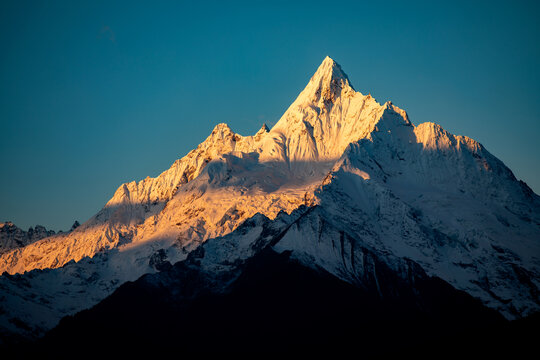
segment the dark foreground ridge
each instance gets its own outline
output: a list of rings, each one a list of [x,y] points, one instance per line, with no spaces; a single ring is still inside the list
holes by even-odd
[[[389,355],[396,353],[415,356],[479,354],[518,354],[532,346],[532,331],[538,324],[538,317],[514,323],[507,322],[496,312],[483,306],[469,295],[457,290],[438,278],[420,279],[414,289],[397,284],[398,277],[384,270],[380,277],[380,293],[360,288],[342,281],[323,271],[312,270],[290,259],[288,254],[279,254],[267,248],[246,262],[241,275],[232,284],[227,294],[216,294],[199,290],[206,279],[187,269],[180,263],[156,276],[169,278],[166,282],[155,281],[156,275],[145,276],[135,282],[125,284],[109,297],[91,309],[63,319],[59,325],[38,342],[24,346],[24,350],[42,354],[84,349],[85,353],[103,353],[105,346],[121,352],[136,352],[140,351],[171,352],[180,356],[189,353],[232,353],[249,352],[268,353],[272,352],[314,354],[329,353],[336,354]],[[193,298],[178,297],[178,288],[198,295]],[[183,274],[176,287],[170,279],[178,274]]]

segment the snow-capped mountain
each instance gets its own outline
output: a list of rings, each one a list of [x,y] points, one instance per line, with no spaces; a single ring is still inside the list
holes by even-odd
[[[32,243],[55,234],[55,230],[48,230],[44,227],[40,225],[36,225],[34,228],[30,227],[27,232],[21,229],[11,222],[6,222],[0,223],[0,255],[11,250],[24,247]]]
[[[202,252],[204,259],[196,263],[213,281],[212,289],[226,289],[242,268],[238,266],[269,246],[274,252],[284,253],[308,268],[321,269],[341,280],[359,287],[378,282],[378,263],[405,279],[413,270],[428,277],[442,279],[456,289],[464,291],[511,320],[540,310],[540,198],[480,144],[467,137],[452,135],[434,123],[412,124],[405,111],[390,103],[380,104],[370,96],[356,92],[339,65],[327,57],[298,97],[270,131],[265,125],[254,136],[239,136],[225,124],[218,124],[205,141],[157,177],[121,185],[112,198],[98,214],[68,234],[58,234],[7,252],[0,257],[0,272],[10,273],[0,277],[1,299],[0,326],[3,333],[34,337],[53,327],[61,318],[97,304],[126,281],[132,281],[147,273],[168,272],[173,265]]]

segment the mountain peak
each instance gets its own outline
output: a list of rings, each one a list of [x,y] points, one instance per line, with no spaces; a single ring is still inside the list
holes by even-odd
[[[57,325],[61,318],[93,306],[121,285],[151,272],[160,272],[165,277],[144,276],[141,281],[164,294],[173,293],[198,308],[197,296],[228,291],[254,274],[243,273],[247,267],[265,260],[270,251],[341,281],[345,287],[357,286],[376,296],[403,295],[405,302],[426,285],[425,279],[436,278],[434,291],[453,287],[472,296],[511,319],[540,311],[537,287],[540,246],[540,197],[513,176],[512,171],[475,141],[448,133],[436,124],[412,126],[405,111],[389,102],[380,104],[370,96],[354,91],[340,65],[327,56],[306,87],[269,132],[265,125],[253,136],[240,136],[224,123],[217,125],[205,140],[157,177],[122,184],[102,210],[80,227],[52,238],[36,241],[52,235],[39,225],[27,232],[10,223],[0,224],[0,273],[21,274],[16,277],[0,276],[0,343],[4,337],[26,341],[21,336],[35,337]],[[447,300],[432,306],[448,309]]]
[[[355,91],[349,82],[348,76],[344,73],[340,65],[327,55],[304,89],[270,132],[287,140],[279,153],[287,154],[289,159],[302,162],[310,160],[335,159],[339,157],[350,143],[365,137],[372,132],[376,124],[381,118],[383,111],[382,106],[369,96],[365,96]]]
[[[352,88],[352,86],[349,81],[348,77],[342,69],[338,63],[328,56],[327,55],[315,73],[310,80],[310,82],[320,85],[329,85],[332,83],[345,83]]]
[[[270,131],[267,125],[265,124],[267,123],[263,123],[262,127],[259,129],[255,135],[256,136],[261,136],[261,135],[266,133]]]
[[[270,131],[265,122],[262,126],[253,137],[254,140],[256,141],[260,141],[263,137],[266,134]]]
[[[333,103],[336,98],[340,96],[342,92],[354,91],[354,89],[350,83],[348,77],[342,69],[340,65],[331,58],[327,56],[320,65],[317,70],[311,78],[308,84],[301,94],[299,98],[302,102],[306,101],[310,103],[318,104],[327,103],[325,104]]]
[[[235,138],[236,134],[226,123],[220,123],[215,126],[210,135],[207,139],[206,141],[214,142],[217,139],[230,139]]]
[[[231,128],[230,128],[228,124],[224,123],[220,123],[216,125],[213,130],[212,133],[223,132],[230,133],[228,132],[233,132]]]

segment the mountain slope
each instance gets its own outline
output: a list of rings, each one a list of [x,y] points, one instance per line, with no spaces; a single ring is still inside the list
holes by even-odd
[[[290,352],[346,354],[361,348],[362,353],[373,355],[384,353],[389,350],[388,344],[401,348],[452,334],[465,327],[483,331],[487,325],[495,326],[504,324],[504,320],[465,294],[457,292],[439,279],[417,279],[416,292],[393,277],[391,272],[380,278],[382,297],[371,289],[359,288],[320,271],[315,271],[288,259],[286,254],[279,254],[267,249],[247,261],[241,274],[231,284],[226,293],[207,293],[194,298],[189,298],[189,289],[200,287],[198,268],[175,267],[172,277],[177,283],[164,286],[154,278],[145,278],[122,287],[112,296],[92,309],[65,320],[40,343],[39,350],[52,349],[66,343],[75,348],[88,347],[105,337],[113,337],[121,342],[141,342],[143,349],[153,349],[157,352],[172,341],[186,353]],[[186,290],[180,293],[170,291],[179,288]],[[170,274],[159,273],[159,280]],[[182,279],[190,282],[189,288]]]
[[[457,288],[483,300],[486,305],[497,309],[510,318],[518,317],[538,311],[540,303],[540,199],[524,183],[517,181],[510,170],[478,143],[471,139],[450,134],[434,124],[422,124],[417,127],[410,126],[407,122],[395,123],[401,117],[396,114],[394,118],[379,122],[378,129],[367,138],[351,144],[326,180],[321,192],[316,194],[327,213],[326,218],[333,217],[352,233],[362,234],[364,241],[380,251],[387,251],[397,256],[411,259],[418,263],[431,275],[440,277]],[[345,207],[347,212],[339,211]]]
[[[125,244],[141,243],[157,238],[183,237],[190,243],[194,235],[200,243],[210,236],[221,235],[235,228],[239,223],[260,210],[269,215],[286,208],[290,211],[302,202],[306,191],[318,185],[351,141],[355,141],[367,136],[389,109],[398,113],[408,122],[406,112],[390,104],[379,105],[372,97],[355,92],[339,65],[327,56],[306,87],[269,133],[265,126],[253,136],[243,137],[235,133],[225,124],[219,124],[205,141],[156,178],[150,178],[121,185],[101,211],[72,233],[45,239],[23,249],[14,250],[0,257],[0,273],[6,271],[11,274],[37,269],[54,268],[60,267],[72,260],[78,261],[87,256],[93,256],[101,250],[112,249]],[[185,225],[180,229],[173,229],[172,216],[165,216],[167,224],[162,224],[163,213],[169,208],[178,215],[177,205],[172,206],[172,202],[186,204],[206,191],[207,185],[191,184],[190,190],[180,189],[201,175],[219,186],[219,192],[224,190],[223,182],[227,182],[227,188],[256,190],[265,197],[269,194],[276,194],[279,199],[288,196],[286,202],[294,205],[281,205],[266,212],[264,206],[250,205],[237,209],[233,208],[238,197],[231,194],[224,195],[233,202],[227,208],[238,213],[246,213],[227,226],[209,231],[210,222],[202,222],[194,216],[175,220]],[[191,192],[187,200],[177,193]],[[196,208],[192,205],[191,210],[198,214],[203,206]],[[229,177],[231,173],[237,175],[234,185]],[[212,219],[218,221],[227,214],[219,213],[220,219]],[[240,190],[244,199],[246,190]],[[260,198],[255,197],[253,202],[258,203]],[[204,171],[210,163],[212,168]],[[206,180],[199,179],[198,184]]]
[[[241,151],[246,151],[259,141],[264,131],[258,133],[253,137],[242,137],[236,134],[225,124],[218,124],[207,139],[184,157],[174,162],[171,167],[156,178],[147,178],[138,182],[133,182],[121,185],[100,212],[79,227],[74,232],[44,239],[30,246],[12,251],[0,257],[0,273],[6,271],[11,274],[38,269],[55,268],[60,267],[72,260],[78,261],[87,256],[91,257],[102,250],[115,248],[126,243],[130,243],[137,232],[137,227],[163,210],[167,202],[180,187],[199,175],[208,162],[222,154],[236,150]]]
[[[8,222],[0,223],[0,255],[14,249],[24,247],[32,243],[55,234],[54,230],[47,230],[44,226],[36,225],[35,228],[30,227],[27,232],[19,228],[9,221]]]
[[[65,319],[34,348],[38,353],[66,344],[77,348],[90,346],[104,338],[114,337],[119,342],[140,342],[144,348],[159,352],[173,340],[185,353],[289,352],[343,354],[359,351],[374,356],[416,347],[422,348],[433,341],[439,341],[458,353],[472,349],[483,354],[494,353],[492,339],[486,336],[484,342],[465,343],[469,333],[484,333],[492,329],[506,330],[507,325],[502,317],[465,293],[456,290],[440,279],[427,276],[419,266],[409,261],[396,261],[390,269],[385,258],[382,262],[377,253],[366,248],[357,249],[363,253],[362,275],[353,283],[341,280],[319,267],[307,267],[293,258],[296,250],[276,251],[288,247],[287,234],[317,212],[320,207],[308,208],[302,207],[289,216],[282,214],[272,221],[262,216],[257,216],[241,225],[236,231],[222,238],[211,239],[189,255],[187,259],[158,274],[146,275],[135,282],[123,285],[110,297],[91,309]],[[533,347],[523,339],[515,338],[511,344],[496,350],[518,355]],[[329,225],[323,225],[325,234],[329,234]],[[348,244],[359,239],[345,239]],[[337,242],[336,249],[344,245]]]
[[[373,286],[378,278],[372,264],[379,264],[395,277],[405,279],[412,266],[427,277],[440,279],[456,289],[466,292],[509,319],[522,317],[540,310],[540,198],[523,183],[516,180],[511,171],[480,144],[469,138],[450,134],[436,124],[413,125],[405,112],[391,103],[379,104],[370,96],[355,91],[340,66],[327,57],[295,101],[270,131],[264,126],[253,136],[241,137],[224,124],[219,124],[205,141],[159,176],[122,185],[101,211],[71,233],[53,236],[0,256],[0,270],[14,275],[0,277],[0,333],[37,337],[55,325],[62,317],[92,306],[108,296],[123,283],[135,280],[144,274],[165,271],[198,251],[221,255],[200,264],[209,268],[205,274],[221,274],[214,283],[225,288],[238,273],[235,263],[256,255],[264,243],[277,253],[291,252],[290,258],[307,268],[319,269],[358,288]],[[254,227],[249,237],[243,224],[262,222],[269,224]],[[258,230],[267,235],[261,243]]]

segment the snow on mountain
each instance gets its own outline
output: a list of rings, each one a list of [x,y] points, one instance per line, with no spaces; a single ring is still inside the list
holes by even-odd
[[[96,304],[125,282],[134,280],[144,274],[165,270],[185,259],[190,252],[205,248],[206,254],[221,253],[220,257],[207,257],[204,265],[223,275],[237,259],[254,255],[262,230],[275,226],[264,241],[271,241],[276,251],[292,251],[292,256],[307,266],[321,268],[355,285],[376,275],[366,273],[365,254],[369,253],[399,273],[412,261],[431,276],[439,277],[458,289],[466,291],[509,318],[524,316],[539,309],[540,263],[540,198],[523,183],[517,181],[509,169],[473,139],[450,134],[436,124],[412,125],[405,111],[388,102],[381,105],[370,96],[356,92],[339,65],[327,57],[298,97],[270,131],[265,125],[253,136],[239,136],[225,124],[218,124],[206,140],[157,177],[121,185],[101,211],[69,234],[59,234],[7,252],[0,257],[0,271],[10,273],[0,277],[0,331],[34,337],[53,327],[60,318]],[[262,220],[272,223],[248,232],[240,225]],[[280,232],[278,241],[269,235]]]
[[[352,142],[365,137],[371,132],[385,108],[378,103],[369,95],[365,96],[354,90],[340,66],[327,56],[306,87],[300,94],[270,132],[270,138],[281,154],[281,160],[292,162],[306,162],[326,160],[335,160],[340,157],[347,146]],[[406,118],[405,112],[398,110],[402,112]]]
[[[92,256],[101,250],[111,249],[127,243],[139,243],[155,237],[156,223],[165,208],[172,209],[169,201],[183,186],[199,176],[205,167],[214,159],[214,164],[205,175],[215,182],[220,171],[223,180],[235,165],[235,174],[239,172],[238,165],[244,166],[248,162],[234,160],[248,158],[252,160],[245,176],[238,179],[252,179],[265,198],[267,193],[285,193],[288,199],[283,201],[294,204],[278,206],[278,211],[286,207],[290,210],[301,203],[306,189],[315,184],[328,172],[350,142],[362,138],[371,131],[384,109],[370,96],[364,96],[354,91],[338,64],[328,57],[323,62],[304,90],[269,133],[265,125],[253,136],[244,137],[234,133],[226,124],[219,124],[205,141],[157,177],[121,185],[101,211],[70,234],[46,239],[24,248],[3,255],[0,259],[0,272],[6,271],[11,274],[38,269],[61,267],[71,260],[78,261],[87,256]],[[209,237],[201,234],[201,224],[193,212],[181,231],[175,231],[168,226],[169,234],[174,233],[178,238],[183,230],[190,242],[194,233],[200,241]],[[256,203],[260,201],[256,196],[246,215],[221,230],[206,232],[214,236],[231,230],[250,215],[259,211]],[[252,164],[260,168],[259,177],[254,177]],[[233,202],[245,200],[227,195]],[[156,231],[164,234],[163,226]],[[249,188],[249,184],[243,182],[242,187]],[[268,214],[277,213],[273,207]],[[189,200],[181,202],[187,207]]]
[[[393,119],[388,118],[391,130],[381,120],[378,125],[379,131],[374,131],[368,138],[352,143],[316,194],[321,209],[318,222],[331,223],[351,239],[355,239],[345,255],[330,251],[331,246],[320,239],[314,244],[313,226],[302,227],[288,240],[284,239],[279,243],[286,249],[293,249],[304,263],[318,265],[349,282],[357,276],[354,264],[362,261],[355,249],[367,246],[379,254],[390,254],[400,259],[409,259],[420,265],[428,275],[442,278],[457,289],[465,291],[509,318],[519,317],[539,311],[540,303],[538,289],[540,285],[540,199],[524,184],[517,181],[509,170],[478,143],[468,138],[449,134],[433,123],[414,127],[404,120],[401,124],[395,122],[400,116],[395,114]],[[337,241],[337,234],[332,241],[332,249]]]
[[[46,229],[46,228],[40,225],[36,225],[35,228],[30,227],[27,231],[22,230],[12,223],[11,221],[0,223],[0,255],[14,249],[26,246],[41,239],[54,235],[55,231]]]
[[[38,269],[55,268],[60,267],[72,260],[78,261],[87,256],[93,256],[101,250],[113,249],[123,244],[131,242],[139,226],[147,219],[151,219],[161,211],[167,202],[180,187],[198,176],[207,163],[218,155],[236,150],[245,151],[260,139],[261,133],[256,137],[242,137],[236,134],[225,124],[218,124],[207,139],[184,157],[174,162],[171,167],[156,178],[147,178],[138,182],[133,182],[121,185],[100,212],[70,233],[44,239],[27,247],[9,252],[0,257],[0,272],[6,271],[11,274]]]

